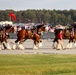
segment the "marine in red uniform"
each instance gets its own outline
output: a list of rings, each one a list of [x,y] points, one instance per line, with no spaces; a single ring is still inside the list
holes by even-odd
[[[57,36],[58,38],[58,39],[62,40],[63,38],[62,30],[61,29]]]
[[[56,49],[60,50],[58,49],[64,49],[63,42],[63,34],[61,29],[57,36],[58,38],[58,43]]]

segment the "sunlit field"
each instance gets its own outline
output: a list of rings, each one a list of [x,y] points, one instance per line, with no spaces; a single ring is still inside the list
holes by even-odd
[[[0,75],[76,75],[76,55],[66,55],[52,54],[38,54],[30,55],[32,54],[29,54],[25,55],[0,55]]]

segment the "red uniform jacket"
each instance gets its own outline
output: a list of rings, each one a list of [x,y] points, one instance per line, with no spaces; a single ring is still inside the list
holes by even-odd
[[[63,34],[61,33],[59,33],[57,37],[59,38],[57,39],[62,39],[63,38]]]

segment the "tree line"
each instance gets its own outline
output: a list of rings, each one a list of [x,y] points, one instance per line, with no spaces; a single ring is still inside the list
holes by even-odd
[[[76,21],[76,10],[70,9],[72,10],[54,10],[56,9],[52,10],[48,10],[42,9],[44,10],[37,10],[30,9],[26,10],[22,10],[18,11],[10,10],[0,10],[0,21],[3,21],[10,20],[9,13],[11,12],[15,14],[17,18],[17,21],[16,22],[26,23],[28,20],[28,19],[32,20],[30,21],[36,23],[41,23],[43,21],[45,23],[49,23],[53,25],[60,24],[64,25],[69,24],[71,24]],[[12,18],[11,20],[14,22]]]

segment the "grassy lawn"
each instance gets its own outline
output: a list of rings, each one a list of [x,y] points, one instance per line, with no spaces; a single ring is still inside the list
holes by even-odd
[[[43,54],[45,55],[41,54],[40,55],[38,54],[36,55],[0,55],[0,75],[76,75],[76,55],[63,55],[55,54],[51,54],[47,55],[49,54]]]

